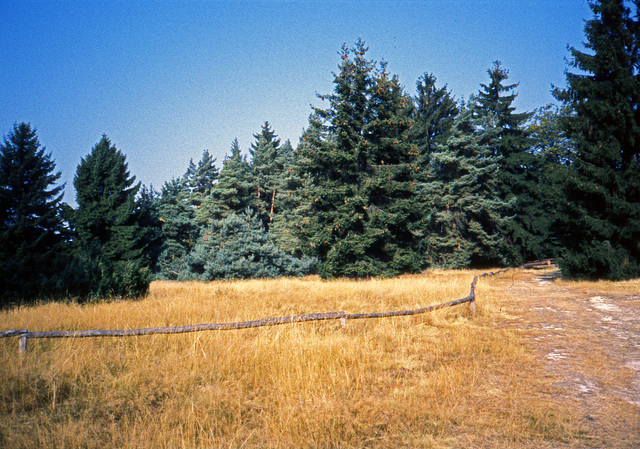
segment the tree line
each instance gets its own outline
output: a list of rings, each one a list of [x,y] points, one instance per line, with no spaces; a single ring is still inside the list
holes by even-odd
[[[509,71],[497,62],[487,71],[488,81],[466,102],[458,100],[428,72],[417,81],[415,93],[408,93],[383,62],[369,60],[364,42],[342,47],[332,93],[319,96],[326,106],[314,108],[297,147],[280,140],[267,121],[256,135],[246,157],[235,139],[219,170],[208,150],[197,163],[191,160],[183,176],[166,181],[159,192],[134,182],[123,154],[104,135],[78,166],[74,179],[77,208],[64,204],[54,163],[38,141],[35,129],[24,123],[15,125],[0,148],[0,272],[3,303],[39,297],[136,297],[146,293],[151,279],[204,280],[320,274],[321,278],[388,276],[418,272],[430,267],[451,268],[518,265],[527,260],[556,257],[565,277],[593,279],[626,279],[639,276],[640,246],[640,30],[637,18],[622,0],[592,1],[593,18],[585,23],[586,53],[570,47],[570,64],[578,73],[566,72],[567,88],[553,88],[560,106],[544,106],[532,112],[516,112],[514,105],[518,84],[509,84]]]

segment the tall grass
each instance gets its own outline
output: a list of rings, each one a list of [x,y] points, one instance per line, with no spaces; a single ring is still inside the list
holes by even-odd
[[[29,340],[29,352],[19,355],[15,338],[0,340],[0,447],[250,447],[272,448],[311,447],[459,447],[499,443],[500,447],[518,447],[523,442],[569,441],[576,430],[569,412],[552,406],[541,391],[536,362],[512,332],[495,327],[499,290],[482,286],[492,281],[485,278],[479,287],[479,313],[472,318],[465,305],[420,316],[349,321],[344,329],[335,321],[297,324],[242,330],[118,338]],[[351,313],[417,308],[467,296],[474,271],[435,272],[389,280],[323,282],[316,278],[200,283],[154,282],[147,299],[82,305],[53,303],[0,312],[1,329],[58,330],[89,329],[118,329],[238,321],[315,312],[340,311]]]

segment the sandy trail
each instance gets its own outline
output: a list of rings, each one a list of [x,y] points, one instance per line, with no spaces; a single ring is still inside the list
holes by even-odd
[[[617,448],[640,448],[640,292],[624,293],[601,291],[604,287],[598,284],[573,286],[559,281],[559,271],[551,268],[541,271],[528,270],[506,273],[495,280],[495,286],[509,294],[499,305],[504,316],[503,325],[518,331],[541,364],[541,375],[546,378],[550,390],[544,393],[576,411],[587,436],[580,439],[580,447]]]

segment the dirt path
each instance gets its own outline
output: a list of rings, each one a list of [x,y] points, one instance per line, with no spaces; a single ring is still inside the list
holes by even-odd
[[[560,282],[558,270],[548,269],[543,271],[519,271],[505,274],[496,280],[498,288],[508,292],[507,299],[499,305],[503,312],[505,326],[518,330],[543,366],[542,371],[550,388],[546,393],[576,412],[587,437],[580,438],[580,447],[614,448],[640,448],[640,292],[622,293],[603,291],[601,284],[584,285],[571,285]]]

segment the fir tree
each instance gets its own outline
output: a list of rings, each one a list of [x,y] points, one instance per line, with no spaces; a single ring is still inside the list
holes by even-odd
[[[460,268],[469,266],[505,264],[505,244],[501,231],[508,221],[506,214],[509,204],[501,199],[498,192],[498,178],[501,156],[494,153],[493,149],[497,135],[497,129],[486,117],[474,118],[471,111],[466,109],[456,118],[451,135],[444,144],[439,144],[434,148],[427,180],[421,187],[421,195],[427,199],[430,210],[426,216],[428,234],[425,240],[425,250],[429,265],[451,268]]]
[[[246,156],[242,155],[237,138],[232,143],[231,154],[225,157],[219,176],[217,185],[206,198],[197,214],[198,221],[204,223],[219,220],[232,213],[240,213],[248,207],[254,207],[255,203],[254,186],[251,174],[250,166],[246,159]]]
[[[0,148],[0,306],[12,300],[26,300],[41,296],[49,296],[57,293],[50,290],[55,274],[52,270],[65,233],[60,213],[63,186],[55,186],[61,175],[60,171],[55,173],[55,164],[37,139],[36,132],[29,124],[23,123],[15,126]]]
[[[411,100],[404,95],[396,77],[388,76],[384,62],[378,70],[377,64],[365,58],[367,49],[360,40],[352,50],[343,45],[340,69],[334,80],[334,94],[320,97],[329,100],[329,107],[325,109],[316,108],[310,119],[310,125],[299,148],[301,167],[309,179],[300,195],[307,201],[306,219],[300,233],[302,242],[306,240],[320,258],[319,271],[322,277],[346,276],[351,277],[386,276],[418,269],[420,263],[413,252],[412,224],[417,213],[412,204],[411,170],[416,168],[412,163],[416,153],[410,142],[408,130],[411,126]]]
[[[276,243],[275,236],[266,230],[261,221],[251,209],[247,209],[243,214],[232,213],[222,220],[214,223],[203,235],[194,250],[186,259],[186,268],[190,274],[183,275],[183,279],[192,276],[202,280],[229,279],[270,278],[285,276],[298,276],[309,274],[314,269],[315,261],[307,257],[298,258],[286,253],[279,249]]]
[[[201,160],[199,161],[197,165],[191,159],[187,171],[184,176],[185,185],[188,186],[192,193],[196,195],[200,198],[207,196],[211,191],[216,183],[219,175],[219,171],[215,164],[216,163],[216,159],[212,157],[208,150],[204,150]]]
[[[490,81],[489,85],[481,84],[481,90],[472,102],[475,113],[493,121],[497,131],[497,138],[495,146],[492,150],[501,157],[497,188],[500,196],[506,202],[512,201],[514,220],[509,222],[509,228],[503,231],[511,249],[509,259],[512,264],[519,265],[526,259],[542,257],[544,251],[540,243],[540,235],[544,233],[544,225],[551,220],[540,206],[540,191],[538,191],[540,170],[539,160],[530,150],[531,142],[527,134],[526,124],[533,114],[527,113],[516,113],[513,103],[517,96],[513,91],[519,84],[503,84],[509,78],[507,70],[503,68],[498,60],[488,71]],[[536,219],[536,224],[531,221],[532,217]]]
[[[536,258],[556,256],[560,253],[562,246],[560,237],[563,233],[562,229],[569,219],[564,215],[566,202],[564,187],[568,178],[574,150],[572,140],[567,138],[566,133],[561,126],[561,122],[566,118],[570,111],[566,108],[549,105],[537,110],[527,129],[531,143],[531,150],[536,156],[538,160],[539,171],[537,175],[538,182],[530,185],[530,196],[539,200],[528,208],[527,214],[520,218],[528,221],[526,228],[532,230],[528,235],[527,247],[531,249],[531,254]]]
[[[278,211],[269,226],[269,230],[275,235],[279,248],[292,255],[300,256],[303,252],[303,244],[298,235],[305,219],[303,202],[300,195],[307,179],[301,168],[299,160],[300,152],[293,149],[290,142],[286,141],[281,148],[281,157],[283,166],[281,175],[278,180],[277,188],[278,194],[275,199],[275,210]]]
[[[193,249],[201,233],[201,228],[196,221],[196,212],[191,203],[191,192],[185,176],[180,179],[173,179],[163,185],[159,196],[155,202],[155,206],[158,212],[158,219],[162,222],[161,233],[161,247],[155,269],[157,279],[175,279],[178,271],[176,267],[181,265],[181,259]]]
[[[270,127],[269,123],[265,122],[260,133],[254,135],[256,142],[252,144],[250,149],[252,178],[255,185],[256,204],[258,215],[267,228],[273,220],[274,216],[277,212],[275,208],[277,195],[281,177],[284,169],[284,161],[280,141]]]
[[[90,154],[83,158],[77,169],[74,182],[78,207],[72,212],[71,223],[77,235],[76,241],[79,255],[86,263],[93,261],[98,264],[89,270],[93,273],[89,289],[93,295],[104,296],[139,296],[147,293],[149,282],[147,270],[143,266],[143,254],[144,231],[136,220],[136,212],[138,205],[136,196],[141,184],[133,185],[136,177],[130,177],[125,156],[111,144],[107,136],[103,135],[101,139],[93,148]]]
[[[410,130],[414,125],[412,100],[404,92],[396,76],[389,76],[386,70],[386,63],[381,63],[381,69],[373,79],[370,100],[371,105],[370,120],[365,129],[365,133],[368,151],[367,167],[363,174],[366,179],[362,181],[364,192],[368,200],[367,209],[367,232],[383,237],[376,245],[378,251],[375,257],[384,262],[387,267],[379,274],[394,275],[405,272],[415,272],[420,270],[423,262],[415,236],[423,211],[421,202],[416,194],[416,177],[421,168],[418,162],[419,150],[411,140]]]
[[[425,73],[417,82],[417,95],[414,99],[415,104],[414,123],[412,130],[412,136],[422,157],[423,162],[428,164],[428,157],[432,151],[435,144],[443,142],[451,129],[455,118],[460,112],[457,104],[446,87],[436,88],[436,79],[434,75]]]
[[[569,138],[576,143],[565,191],[567,221],[564,225],[563,243],[566,249],[559,261],[563,274],[571,277],[621,279],[640,276],[640,76],[638,72],[639,60],[640,25],[637,19],[640,7],[634,2],[634,19],[624,0],[601,0],[590,3],[594,16],[585,24],[586,46],[588,53],[571,48],[571,64],[579,73],[566,72],[567,88],[555,90],[557,98],[572,108],[573,113],[566,117],[563,124]]]

